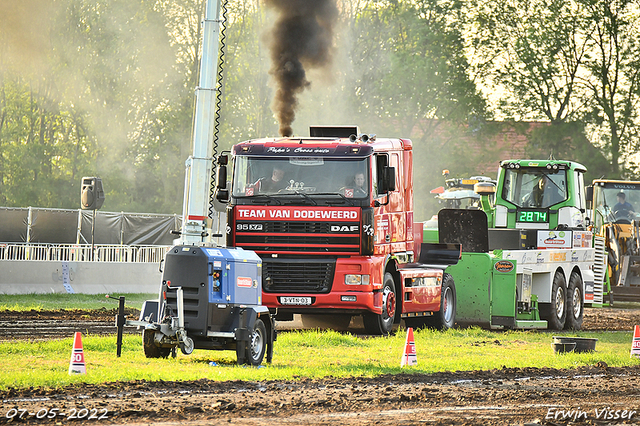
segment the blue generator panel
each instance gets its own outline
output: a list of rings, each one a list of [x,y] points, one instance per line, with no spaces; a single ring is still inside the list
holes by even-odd
[[[252,251],[247,251],[240,248],[210,248],[201,248],[208,258],[208,302],[214,304],[225,304],[236,305],[240,304],[255,305],[260,305],[262,297],[262,259]]]

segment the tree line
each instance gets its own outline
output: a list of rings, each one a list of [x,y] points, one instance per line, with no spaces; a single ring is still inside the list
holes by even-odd
[[[628,0],[468,0],[337,0],[338,17],[334,29],[334,45],[328,73],[308,73],[309,87],[300,95],[293,125],[293,134],[306,135],[311,124],[358,124],[364,133],[413,139],[416,158],[414,174],[417,218],[425,218],[433,200],[428,190],[441,185],[443,168],[461,177],[477,174],[480,164],[498,164],[500,154],[495,140],[507,127],[528,137],[526,156],[537,158],[553,157],[580,161],[590,169],[590,177],[633,178],[639,174],[635,156],[638,146],[640,83],[640,3]],[[190,151],[195,89],[197,85],[205,0],[160,0],[137,2],[126,0],[26,0],[0,4],[0,206],[78,208],[81,177],[101,176],[106,191],[105,210],[169,213],[181,213],[185,161]],[[272,110],[274,91],[267,43],[276,13],[259,0],[227,0],[224,74],[219,150],[246,139],[277,135],[279,125]],[[534,121],[547,123],[533,128],[526,123]]]

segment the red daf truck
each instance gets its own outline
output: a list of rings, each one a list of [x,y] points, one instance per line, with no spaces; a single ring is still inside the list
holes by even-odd
[[[218,159],[217,200],[227,203],[227,245],[255,251],[263,260],[263,303],[271,309],[280,321],[292,320],[294,314],[324,314],[344,317],[347,325],[352,315],[362,315],[366,330],[369,334],[387,335],[402,318],[410,326],[430,325],[442,328],[452,327],[455,320],[455,286],[452,278],[443,271],[448,265],[455,264],[460,256],[460,245],[421,244],[422,223],[414,240],[413,223],[412,141],[405,139],[392,139],[360,134],[357,127],[325,127],[311,127],[310,137],[288,137],[251,140],[234,145],[230,153],[223,153]],[[232,183],[228,188],[227,175]]]

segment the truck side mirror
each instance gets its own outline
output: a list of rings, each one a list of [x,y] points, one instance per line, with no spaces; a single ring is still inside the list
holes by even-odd
[[[586,187],[585,196],[587,202],[592,202],[593,200],[593,185],[591,185]]]
[[[227,188],[227,166],[225,165],[219,165],[217,170],[216,177],[216,188],[219,190],[226,190]]]
[[[392,167],[385,166],[382,171],[380,178],[379,191],[378,189],[379,194],[384,194],[396,190],[395,169],[396,168]]]
[[[222,203],[228,203],[230,198],[229,190],[228,190],[227,186],[228,168],[227,170],[228,159],[228,155],[219,155],[217,162],[218,164],[216,176],[216,194],[215,196],[216,200]]]
[[[389,193],[396,190],[396,184],[395,167],[384,166],[384,167],[380,176],[379,182],[378,195],[386,194],[386,200],[383,204],[376,200],[374,205],[377,207],[389,204],[390,199],[390,195]]]
[[[228,203],[229,201],[229,191],[225,189],[224,190],[218,189],[216,192],[216,200],[221,203]]]
[[[391,192],[396,190],[396,180],[395,167],[390,167],[386,168],[386,173],[387,191]]]

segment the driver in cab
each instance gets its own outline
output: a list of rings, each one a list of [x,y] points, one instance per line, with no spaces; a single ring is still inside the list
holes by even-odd
[[[617,195],[617,202],[613,208],[613,212],[617,220],[618,219],[633,219],[635,216],[635,212],[633,207],[630,203],[626,201],[626,196],[624,192],[619,192]]]
[[[368,195],[368,190],[365,185],[367,184],[364,172],[357,172],[347,187],[340,188],[340,191],[348,198],[359,198],[364,197]]]
[[[259,190],[262,193],[276,193],[281,190],[286,188],[287,184],[284,178],[285,173],[282,167],[278,165],[273,167],[272,175],[268,178],[263,178],[258,182],[260,183]]]
[[[547,175],[544,174],[539,177],[531,192],[523,197],[523,207],[547,207],[565,200],[565,196],[561,192],[558,187]]]

